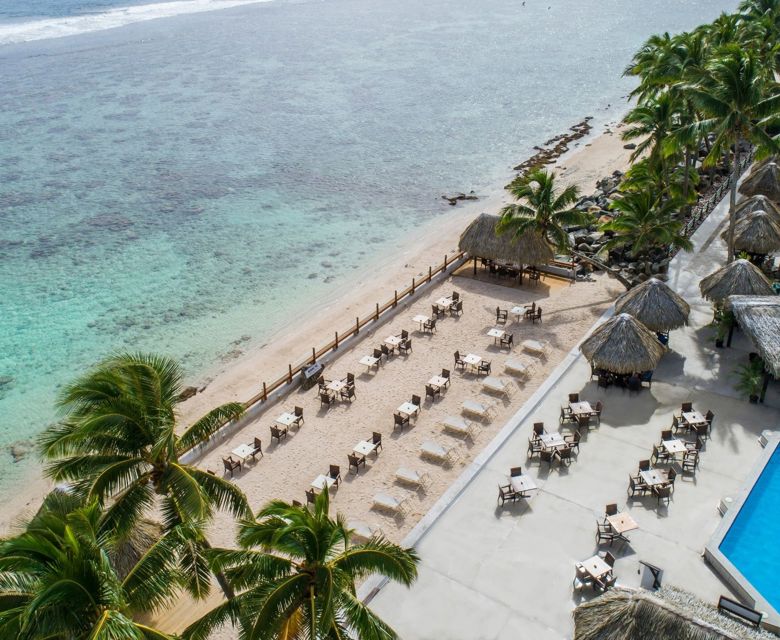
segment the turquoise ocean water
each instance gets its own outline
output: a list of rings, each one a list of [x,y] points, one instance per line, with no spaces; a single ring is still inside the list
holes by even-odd
[[[448,211],[438,198],[445,191],[492,188],[539,143],[589,115],[605,120],[626,107],[623,97],[632,85],[620,73],[639,44],[654,31],[687,29],[737,5],[727,0],[526,0],[394,0],[274,1],[196,13],[189,11],[213,0],[178,1],[176,17],[130,22],[121,28],[104,29],[131,2],[6,0],[0,6],[0,445],[0,483],[18,482],[31,462],[13,464],[7,446],[32,437],[54,419],[53,399],[63,382],[116,349],[159,350],[180,359],[193,379],[214,368],[226,352],[251,348],[297,315],[311,311],[308,303],[344,285],[361,263],[384,257],[393,241]],[[146,5],[139,16],[148,18],[172,6]],[[75,36],[48,39],[64,25]]]

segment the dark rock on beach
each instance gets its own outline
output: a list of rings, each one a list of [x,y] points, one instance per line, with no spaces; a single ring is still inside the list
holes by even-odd
[[[181,392],[178,398],[180,402],[183,402],[194,396],[198,393],[198,389],[193,386],[188,386]]]
[[[468,195],[463,193],[459,193],[455,195],[450,196],[446,195],[442,195],[441,198],[447,201],[451,206],[455,206],[458,201],[473,200],[478,200],[478,195],[477,197],[472,189]]]

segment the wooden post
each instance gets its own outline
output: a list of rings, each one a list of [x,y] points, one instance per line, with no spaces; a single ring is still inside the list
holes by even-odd
[[[292,364],[288,364],[288,383],[291,384],[293,380],[292,368]]]
[[[443,266],[443,270],[446,270],[447,266],[447,254],[445,254],[444,259]]]
[[[360,325],[359,317],[356,317],[356,325],[355,332],[356,336],[358,333],[359,335]]]
[[[765,400],[765,397],[769,382],[770,378],[770,374],[766,371],[764,371],[763,381],[762,388],[760,394],[759,401],[763,404]]]
[[[267,383],[263,382],[263,402],[267,401],[267,391],[266,384]]]
[[[375,320],[376,321],[378,321],[379,317],[379,304],[377,301],[376,305]]]
[[[335,337],[334,350],[338,349],[339,338],[338,337],[338,332],[336,331],[335,333]]]
[[[316,363],[316,348],[314,347],[312,347],[312,364]]]
[[[412,280],[411,291],[411,295],[413,295],[415,291],[415,279],[413,276]]]
[[[475,255],[474,259],[473,274],[475,277],[477,274],[477,258]]]
[[[729,327],[727,342],[726,347],[731,347],[732,340],[734,328],[734,322],[732,322]]]
[[[393,305],[394,307],[397,306],[398,301],[398,297],[397,290],[394,290],[394,301]]]
[[[429,266],[429,269],[428,282],[431,282],[432,278],[432,266]]]

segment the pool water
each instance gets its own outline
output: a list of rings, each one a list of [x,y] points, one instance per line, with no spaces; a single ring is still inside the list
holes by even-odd
[[[780,546],[778,542],[780,538],[780,446],[777,446],[726,535],[718,548],[776,611],[780,611]]]

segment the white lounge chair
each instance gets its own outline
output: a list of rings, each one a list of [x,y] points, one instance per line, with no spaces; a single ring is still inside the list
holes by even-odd
[[[523,350],[527,351],[536,355],[546,356],[549,350],[549,343],[545,341],[535,340],[528,339],[522,342],[522,346]]]
[[[515,358],[509,358],[504,365],[507,372],[520,378],[525,379],[532,373],[532,367],[526,364],[520,360]]]
[[[424,488],[428,486],[430,482],[430,477],[428,473],[420,473],[412,469],[401,467],[395,471],[395,477],[398,482],[418,488]]]
[[[426,441],[421,445],[420,452],[422,457],[426,457],[434,460],[438,462],[447,464],[451,463],[455,453],[455,447],[445,447],[433,441]]]
[[[463,412],[468,414],[475,415],[483,419],[489,418],[493,407],[489,404],[483,403],[468,399],[463,401],[462,406]]]
[[[404,515],[406,508],[405,503],[406,499],[398,499],[391,495],[383,493],[380,493],[373,496],[373,505],[375,508],[391,512],[396,515]]]
[[[489,376],[482,380],[483,388],[491,392],[509,396],[510,394],[510,387],[507,382],[497,377]]]
[[[349,521],[347,526],[351,531],[351,537],[354,542],[364,542],[375,536],[379,536],[383,535],[382,529],[379,526],[366,523],[362,521]]]
[[[455,433],[462,436],[467,436],[473,439],[474,438],[475,426],[471,421],[459,416],[448,416],[442,420],[441,423],[445,430]]]

